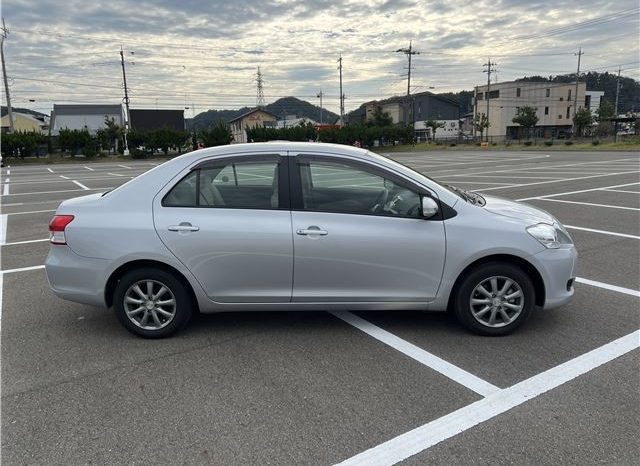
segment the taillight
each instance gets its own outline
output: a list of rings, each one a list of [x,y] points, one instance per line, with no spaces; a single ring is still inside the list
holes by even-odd
[[[55,215],[52,219],[49,224],[50,238],[50,243],[55,244],[66,245],[65,230],[66,226],[73,221],[74,217],[73,215]]]

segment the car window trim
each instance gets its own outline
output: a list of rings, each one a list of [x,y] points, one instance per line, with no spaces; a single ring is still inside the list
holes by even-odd
[[[289,182],[290,179],[288,157],[284,155],[269,153],[271,154],[253,154],[249,155],[239,154],[228,156],[217,157],[213,159],[205,160],[189,168],[187,173],[171,186],[163,196],[160,205],[164,208],[227,209],[252,210],[290,210],[290,206],[291,200]],[[278,166],[278,208],[265,208],[245,207],[219,206],[200,205],[199,193],[200,181],[200,170],[222,165],[230,162],[237,163],[276,162]],[[165,200],[174,188],[193,172],[197,172],[196,179],[196,205],[166,205]]]
[[[457,212],[439,199],[435,193],[428,189],[413,183],[385,169],[360,160],[348,159],[337,155],[327,154],[301,153],[289,156],[289,163],[291,199],[291,210],[295,211],[325,213],[355,215],[365,215],[389,218],[411,219],[429,221],[444,220],[455,216]],[[322,210],[304,208],[300,167],[306,161],[313,161],[320,162],[324,161],[336,163],[359,169],[373,175],[388,179],[393,182],[422,196],[428,196],[435,200],[439,206],[438,214],[429,218],[400,215],[392,215],[381,213]]]

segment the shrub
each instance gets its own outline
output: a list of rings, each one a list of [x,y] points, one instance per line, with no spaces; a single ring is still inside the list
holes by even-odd
[[[592,141],[592,145],[596,146],[600,144],[600,140],[596,139]]]
[[[568,146],[573,145],[573,141],[569,140],[565,141],[564,144]]]
[[[493,146],[497,146],[497,143],[496,142],[492,142],[491,145]]]
[[[525,141],[524,144],[526,146],[530,146],[532,145],[532,141]]]
[[[553,141],[546,141],[543,143],[547,146],[551,146],[553,145]]]
[[[455,147],[456,145],[456,143],[450,143],[450,147]]]

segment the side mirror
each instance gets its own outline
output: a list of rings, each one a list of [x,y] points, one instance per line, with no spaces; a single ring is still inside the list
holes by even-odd
[[[438,213],[438,205],[436,201],[430,197],[424,195],[421,200],[422,210],[422,214],[423,218],[430,218],[434,216]]]

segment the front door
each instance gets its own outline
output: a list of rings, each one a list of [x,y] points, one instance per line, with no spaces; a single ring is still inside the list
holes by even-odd
[[[299,156],[292,165],[293,176],[299,176],[297,183],[301,204],[292,210],[293,237],[295,254],[294,267],[293,301],[303,302],[326,301],[342,302],[395,301],[427,302],[435,297],[441,280],[445,258],[445,238],[443,221],[422,219],[420,204],[421,194],[416,189],[392,176],[386,177],[377,170],[369,170],[361,165],[335,158],[318,156]]]
[[[261,155],[250,159],[245,156],[213,161],[190,172],[164,195],[154,200],[154,219],[157,232],[164,244],[194,275],[210,298],[217,302],[290,302],[291,296],[293,265],[293,243],[291,235],[291,219],[288,204],[288,184],[285,157]]]

